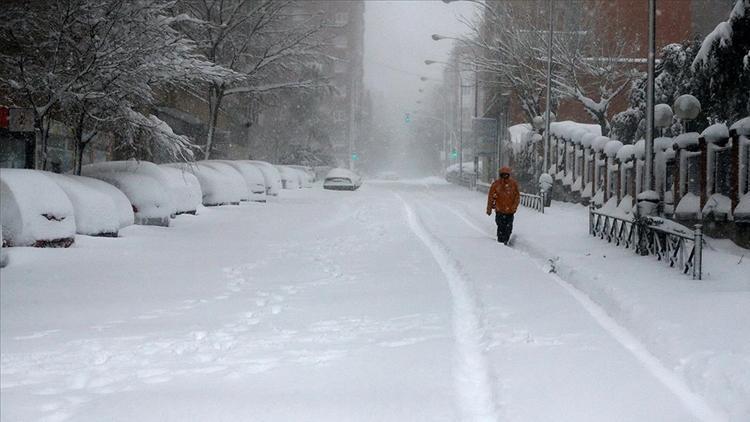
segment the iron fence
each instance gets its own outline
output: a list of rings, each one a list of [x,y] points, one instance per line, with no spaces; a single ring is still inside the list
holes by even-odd
[[[545,201],[544,194],[538,195],[530,194],[521,192],[520,205],[531,208],[541,213],[544,213],[544,209]]]
[[[702,224],[695,225],[695,231],[670,229],[666,227],[661,227],[663,220],[648,217],[632,220],[606,214],[589,206],[589,233],[594,236],[633,250],[640,255],[651,255],[672,267],[678,269],[684,274],[690,274],[693,279],[702,279],[702,249],[703,243]]]

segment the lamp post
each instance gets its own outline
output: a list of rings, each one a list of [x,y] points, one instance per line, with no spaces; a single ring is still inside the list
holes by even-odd
[[[648,41],[649,45],[648,62],[648,69],[646,117],[645,158],[645,183],[647,192],[653,190],[653,163],[654,119],[654,106],[655,62],[655,15],[656,11],[655,0],[649,0],[649,30]]]

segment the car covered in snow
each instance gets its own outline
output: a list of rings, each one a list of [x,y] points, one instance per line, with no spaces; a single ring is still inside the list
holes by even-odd
[[[276,165],[275,167],[277,168],[281,176],[282,185],[283,189],[289,190],[302,188],[302,175],[296,170],[284,165]]]
[[[311,188],[316,180],[315,170],[311,167],[304,166],[300,165],[290,165],[286,166],[299,171],[303,175],[302,186],[306,188]]]
[[[68,247],[74,243],[76,227],[73,205],[63,190],[50,178],[40,171],[23,169],[0,169],[0,227],[2,225],[3,241],[8,246],[58,247]]]
[[[263,176],[266,187],[266,194],[269,196],[277,196],[283,188],[280,174],[276,167],[269,163],[263,161],[251,160],[247,160],[246,162],[250,163],[260,170]]]
[[[180,168],[175,167],[165,164],[158,165],[164,172],[168,179],[168,183],[167,188],[171,193],[175,209],[175,215],[188,214],[195,215],[199,206],[202,204],[202,193],[199,181],[193,173]]]
[[[108,237],[117,237],[120,226],[120,221],[118,207],[123,207],[130,212],[130,223],[133,223],[133,214],[131,206],[124,194],[112,186],[102,181],[88,177],[48,172],[42,172],[48,177],[52,179],[65,193],[73,206],[76,225],[76,233],[84,235]],[[106,192],[99,184],[107,186],[119,192],[125,202],[119,201],[115,202],[110,193]]]
[[[127,160],[129,161],[115,161],[101,162],[85,165],[81,169],[82,175],[98,179],[111,184],[124,193],[130,202],[134,216],[135,224],[146,225],[169,226],[169,220],[176,212],[172,195],[168,189],[169,182],[168,178],[158,165],[145,161]]]
[[[246,201],[250,200],[251,194],[248,185],[247,185],[243,176],[237,169],[223,161],[209,160],[205,160],[197,163],[202,166],[210,167],[221,173],[225,180],[226,185],[231,185],[231,189],[239,193],[240,201]]]
[[[215,160],[218,162],[226,164],[232,167],[239,172],[242,176],[249,192],[249,200],[257,202],[266,202],[266,188],[264,176],[259,168],[249,162],[241,160]]]
[[[229,174],[225,171],[218,170],[213,166],[208,165],[204,162],[198,162],[196,163],[175,163],[163,164],[166,166],[173,167],[192,174],[195,176],[199,183],[201,191],[201,203],[205,206],[235,205],[239,204],[243,197],[247,197],[247,192],[239,174]]]
[[[361,176],[351,170],[340,168],[334,168],[328,172],[324,180],[323,185],[324,189],[333,190],[356,190],[361,186],[362,182]]]

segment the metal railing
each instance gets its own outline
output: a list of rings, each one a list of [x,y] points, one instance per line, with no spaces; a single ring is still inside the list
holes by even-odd
[[[544,213],[544,207],[545,201],[544,194],[538,195],[530,194],[521,192],[520,205],[531,208],[541,213]]]
[[[589,206],[589,231],[591,235],[634,250],[638,254],[655,256],[658,260],[666,263],[671,267],[679,269],[683,274],[691,274],[693,279],[702,280],[702,248],[703,244],[702,225],[696,225],[694,231],[683,232],[660,227],[660,220],[648,217],[632,220],[617,217],[595,210],[593,206]]]

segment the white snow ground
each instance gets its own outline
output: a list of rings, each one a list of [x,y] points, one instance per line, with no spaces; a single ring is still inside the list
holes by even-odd
[[[484,197],[430,178],[424,181],[367,183],[356,192],[323,191],[319,188],[285,192],[268,203],[201,209],[198,216],[179,216],[170,228],[134,226],[121,230],[121,239],[79,237],[71,250],[10,248],[10,265],[0,271],[0,418],[4,421],[190,421],[491,421],[745,421],[750,419],[750,261],[746,251],[712,239],[705,256],[706,280],[696,282],[655,261],[588,236],[585,208],[557,203],[544,216],[522,208],[517,216],[513,249],[494,242],[494,220],[484,215]]]

